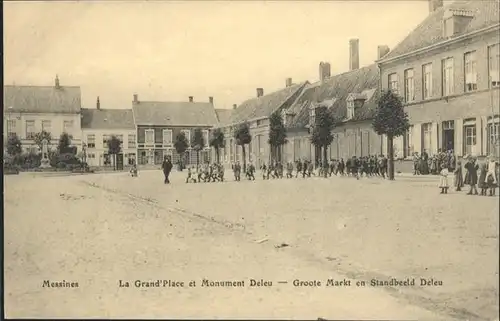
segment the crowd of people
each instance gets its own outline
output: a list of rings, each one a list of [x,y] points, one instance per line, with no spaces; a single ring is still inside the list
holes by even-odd
[[[443,165],[451,171],[455,170],[457,163],[457,158],[455,155],[453,150],[449,150],[445,152],[439,149],[437,154],[430,157],[426,151],[422,152],[420,156],[418,152],[413,153],[413,174],[416,175],[429,175],[427,174],[439,175],[442,169]]]

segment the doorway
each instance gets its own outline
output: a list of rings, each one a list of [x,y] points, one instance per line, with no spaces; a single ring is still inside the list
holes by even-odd
[[[442,150],[445,151],[454,150],[454,140],[455,136],[454,129],[454,121],[444,121],[442,125],[443,130],[442,131]]]

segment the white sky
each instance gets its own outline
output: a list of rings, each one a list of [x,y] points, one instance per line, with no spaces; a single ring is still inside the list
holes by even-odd
[[[131,108],[132,95],[137,92],[140,100],[185,101],[188,96],[194,96],[195,101],[208,101],[208,96],[213,96],[217,108],[229,108],[234,104],[255,96],[257,87],[263,87],[265,94],[285,86],[285,78],[292,77],[294,82],[318,81],[318,66],[320,61],[330,61],[333,74],[348,71],[349,38],[360,38],[360,66],[370,65],[377,57],[377,45],[386,44],[392,48],[428,15],[428,1],[351,1],[291,1],[269,2],[260,1],[146,2],[125,1],[65,2],[4,2],[4,83],[22,85],[52,85],[57,73],[62,85],[76,85],[82,88],[83,108],[95,108],[96,96],[100,96],[102,108]]]

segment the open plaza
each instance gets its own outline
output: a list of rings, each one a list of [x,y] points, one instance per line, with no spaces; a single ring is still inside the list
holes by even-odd
[[[5,301],[6,317],[102,317],[237,318],[251,315],[256,318],[474,320],[492,320],[498,316],[498,244],[499,206],[497,197],[473,197],[451,191],[446,195],[439,195],[436,177],[397,176],[395,181],[372,178],[355,179],[346,177],[262,180],[234,182],[228,173],[226,183],[185,184],[185,172],[172,172],[170,184],[163,184],[162,170],[147,170],[134,177],[120,173],[50,177],[46,175],[25,173],[5,177]]]

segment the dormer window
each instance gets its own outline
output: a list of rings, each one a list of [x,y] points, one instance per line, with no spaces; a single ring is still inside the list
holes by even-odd
[[[310,108],[309,113],[309,124],[312,128],[315,124],[316,107],[316,106],[312,105]]]
[[[286,111],[284,108],[281,112],[281,116],[283,124],[286,125],[287,123]]]
[[[474,16],[473,11],[456,8],[450,8],[445,11],[443,18],[443,35],[445,38],[449,38],[455,35],[465,32],[468,25]]]
[[[347,106],[347,115],[346,115],[348,120],[354,118],[356,115],[356,109],[357,109],[363,106],[366,99],[367,98],[365,94],[361,93],[350,93],[347,98],[346,100]]]
[[[353,118],[354,118],[355,114],[355,107],[354,100],[352,99],[348,99],[347,102],[347,119],[349,120]]]

